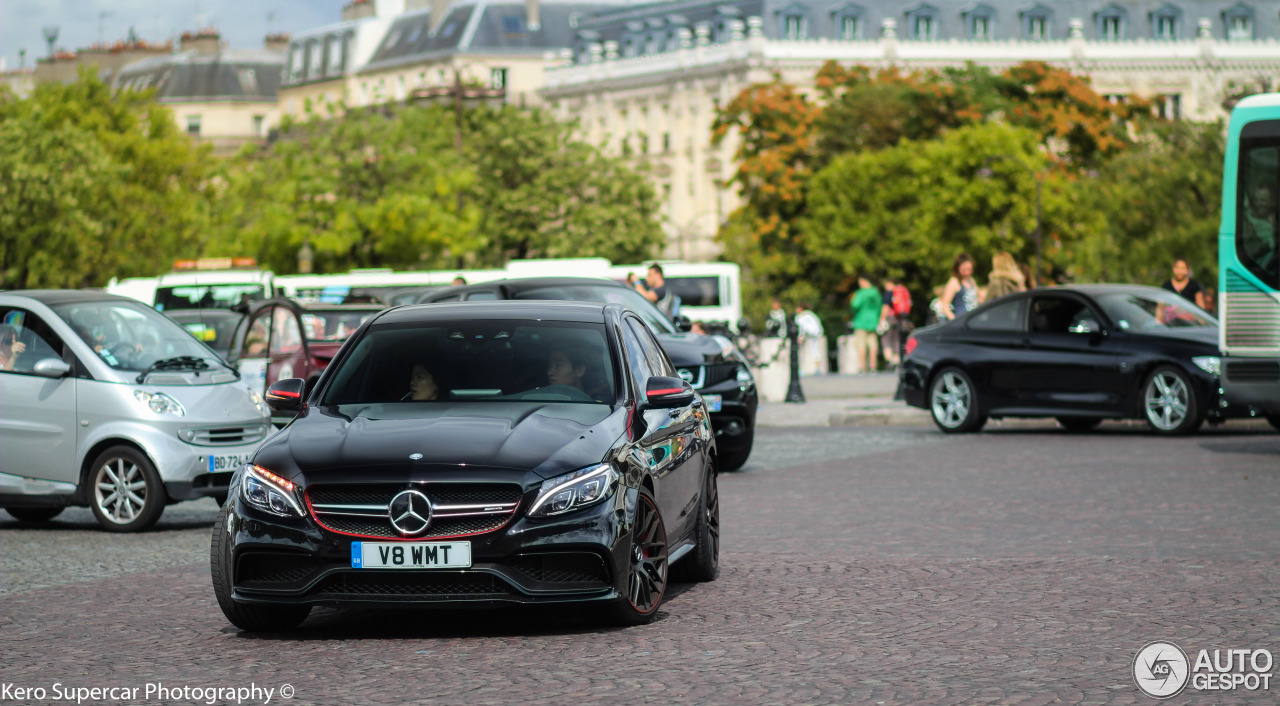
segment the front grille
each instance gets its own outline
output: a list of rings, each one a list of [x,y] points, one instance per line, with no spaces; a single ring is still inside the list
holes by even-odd
[[[553,584],[588,584],[581,587],[604,587],[608,582],[608,573],[603,562],[598,555],[587,553],[550,553],[522,555],[516,558],[511,564],[511,568],[534,583]]]
[[[235,584],[247,588],[284,588],[301,584],[311,578],[319,567],[314,558],[288,554],[262,553],[247,553],[239,558]]]
[[[384,598],[425,598],[438,599],[499,597],[512,595],[506,583],[489,574],[452,572],[371,572],[367,573],[355,572],[344,572],[325,577],[309,595],[316,598],[334,597],[348,599],[362,597],[377,599]]]
[[[1227,382],[1240,383],[1250,382],[1255,383],[1280,382],[1280,363],[1260,361],[1258,362],[1227,362],[1225,369]]]
[[[704,387],[717,384],[735,378],[739,367],[738,363],[718,363],[701,366],[678,368],[681,378],[689,382],[694,389],[700,389]]]
[[[507,524],[514,515],[523,493],[519,485],[487,483],[433,483],[415,484],[397,483],[367,484],[317,485],[307,489],[309,505],[317,521],[331,531],[352,535],[380,538],[421,540],[479,534],[495,530]],[[396,495],[409,488],[426,495],[432,505],[432,519],[426,531],[409,537],[402,535],[391,525],[388,506]]]
[[[257,442],[264,438],[267,432],[267,425],[249,425],[185,429],[179,432],[179,437],[183,440],[194,445],[209,446],[239,445]]]

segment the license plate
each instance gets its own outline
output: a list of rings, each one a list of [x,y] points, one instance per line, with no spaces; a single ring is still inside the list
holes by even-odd
[[[719,412],[722,408],[722,395],[704,395],[703,399],[709,412]]]
[[[356,568],[404,569],[467,568],[471,566],[471,548],[469,542],[426,543],[398,542],[394,543],[353,541],[351,545],[351,567]]]
[[[233,454],[231,455],[212,455],[208,456],[208,473],[232,472],[249,461],[251,454]]]

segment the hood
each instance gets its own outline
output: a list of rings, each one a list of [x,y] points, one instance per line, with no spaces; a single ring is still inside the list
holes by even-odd
[[[681,333],[673,334],[659,333],[656,337],[675,367],[688,367],[714,363],[736,362],[733,346],[728,340],[715,336],[691,333]]]
[[[1141,330],[1129,330],[1128,333],[1150,338],[1163,339],[1174,342],[1182,342],[1198,344],[1202,344],[1213,349],[1214,353],[1218,350],[1219,336],[1219,329],[1215,326],[1204,326],[1202,327],[1172,328]]]
[[[269,421],[269,411],[264,403],[255,403],[248,386],[243,382],[226,376],[234,381],[223,384],[157,384],[157,379],[162,379],[162,375],[152,374],[143,385],[132,385],[137,389],[149,392],[162,392],[180,402],[186,410],[185,419],[195,424],[240,424],[248,422],[263,423]],[[210,378],[207,374],[202,376],[206,380]]]
[[[626,408],[605,405],[521,402],[451,402],[426,405],[384,404],[308,408],[285,429],[263,445],[254,461],[289,477],[301,471],[311,483],[327,471],[342,472],[361,467],[380,475],[438,468],[452,471],[473,466],[479,471],[502,469],[535,473],[545,479],[602,461],[625,430]],[[422,459],[410,460],[412,454],[422,454]]]

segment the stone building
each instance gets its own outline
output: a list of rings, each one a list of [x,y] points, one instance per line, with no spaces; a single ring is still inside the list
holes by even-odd
[[[1061,0],[1038,2],[1023,0],[933,0],[905,3],[886,0],[699,0],[627,6],[580,22],[573,43],[547,72],[542,96],[560,117],[580,120],[584,134],[615,151],[652,163],[670,240],[666,256],[690,260],[713,259],[719,252],[712,239],[719,225],[739,203],[731,185],[735,143],[712,146],[710,127],[716,110],[750,84],[769,80],[776,73],[795,85],[810,87],[815,72],[826,61],[906,69],[957,67],[972,61],[998,71],[1027,60],[1040,60],[1089,77],[1095,90],[1118,101],[1131,94],[1153,99],[1165,117],[1203,120],[1221,118],[1232,94],[1273,84],[1280,75],[1280,3],[1275,0]]]

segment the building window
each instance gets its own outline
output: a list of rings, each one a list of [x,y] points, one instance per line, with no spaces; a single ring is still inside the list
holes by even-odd
[[[1103,99],[1111,105],[1123,105],[1127,103],[1128,99],[1126,94],[1104,94]]]
[[[782,39],[796,41],[806,39],[808,27],[808,7],[797,3],[793,3],[778,11],[779,27]]]
[[[503,34],[508,35],[521,35],[525,33],[524,17],[509,15],[502,17]]]
[[[1179,28],[1181,16],[1181,11],[1175,6],[1166,4],[1151,14],[1152,28],[1152,37],[1158,40],[1171,41],[1179,39]]]
[[[319,41],[313,41],[309,43],[309,59],[307,69],[307,74],[309,78],[317,78],[321,76],[323,69],[323,44]]]
[[[296,45],[291,53],[290,62],[290,70],[291,80],[296,82],[301,80],[304,61],[304,48],[300,45]]]
[[[202,120],[200,115],[188,115],[186,119],[187,132],[188,136],[197,137],[201,136]]]
[[[243,93],[248,94],[256,93],[258,88],[255,69],[242,69],[237,72]]]
[[[968,39],[978,41],[987,41],[993,38],[996,14],[994,9],[989,5],[979,4],[963,13]]]
[[[636,43],[634,38],[629,37],[623,40],[623,56],[628,58],[636,56]]]
[[[863,34],[862,20],[865,15],[865,11],[861,6],[853,4],[845,4],[832,12],[836,38],[842,41],[854,41],[862,38]]]
[[[1167,94],[1158,97],[1155,108],[1158,116],[1163,119],[1170,120],[1181,120],[1181,98],[1180,94]]]
[[[1042,41],[1048,38],[1049,34],[1048,29],[1048,22],[1047,18],[1039,17],[1029,19],[1028,25],[1027,38],[1034,41]]]
[[[1031,41],[1046,41],[1052,37],[1052,22],[1053,10],[1044,4],[1037,4],[1020,14],[1023,25],[1023,37]]]
[[[646,38],[645,45],[645,49],[644,53],[648,55],[658,54],[658,47],[659,39],[657,34],[651,34]]]
[[[253,132],[256,137],[262,137],[264,130],[265,116],[260,114],[253,116]]]
[[[1122,41],[1125,37],[1127,12],[1114,4],[1095,14],[1097,26],[1097,36],[1102,41]]]
[[[906,11],[907,25],[910,39],[918,41],[932,41],[937,39],[939,10],[931,5],[921,3]]]
[[[508,68],[495,68],[491,70],[489,87],[494,90],[504,90],[507,88]]]
[[[800,40],[805,38],[804,17],[793,15],[784,16],[784,37],[789,40]]]
[[[839,39],[847,41],[851,41],[859,39],[861,34],[860,27],[860,18],[847,16],[839,18]]]
[[[1221,13],[1228,41],[1252,41],[1254,37],[1255,18],[1253,9],[1247,5],[1240,3]]]

